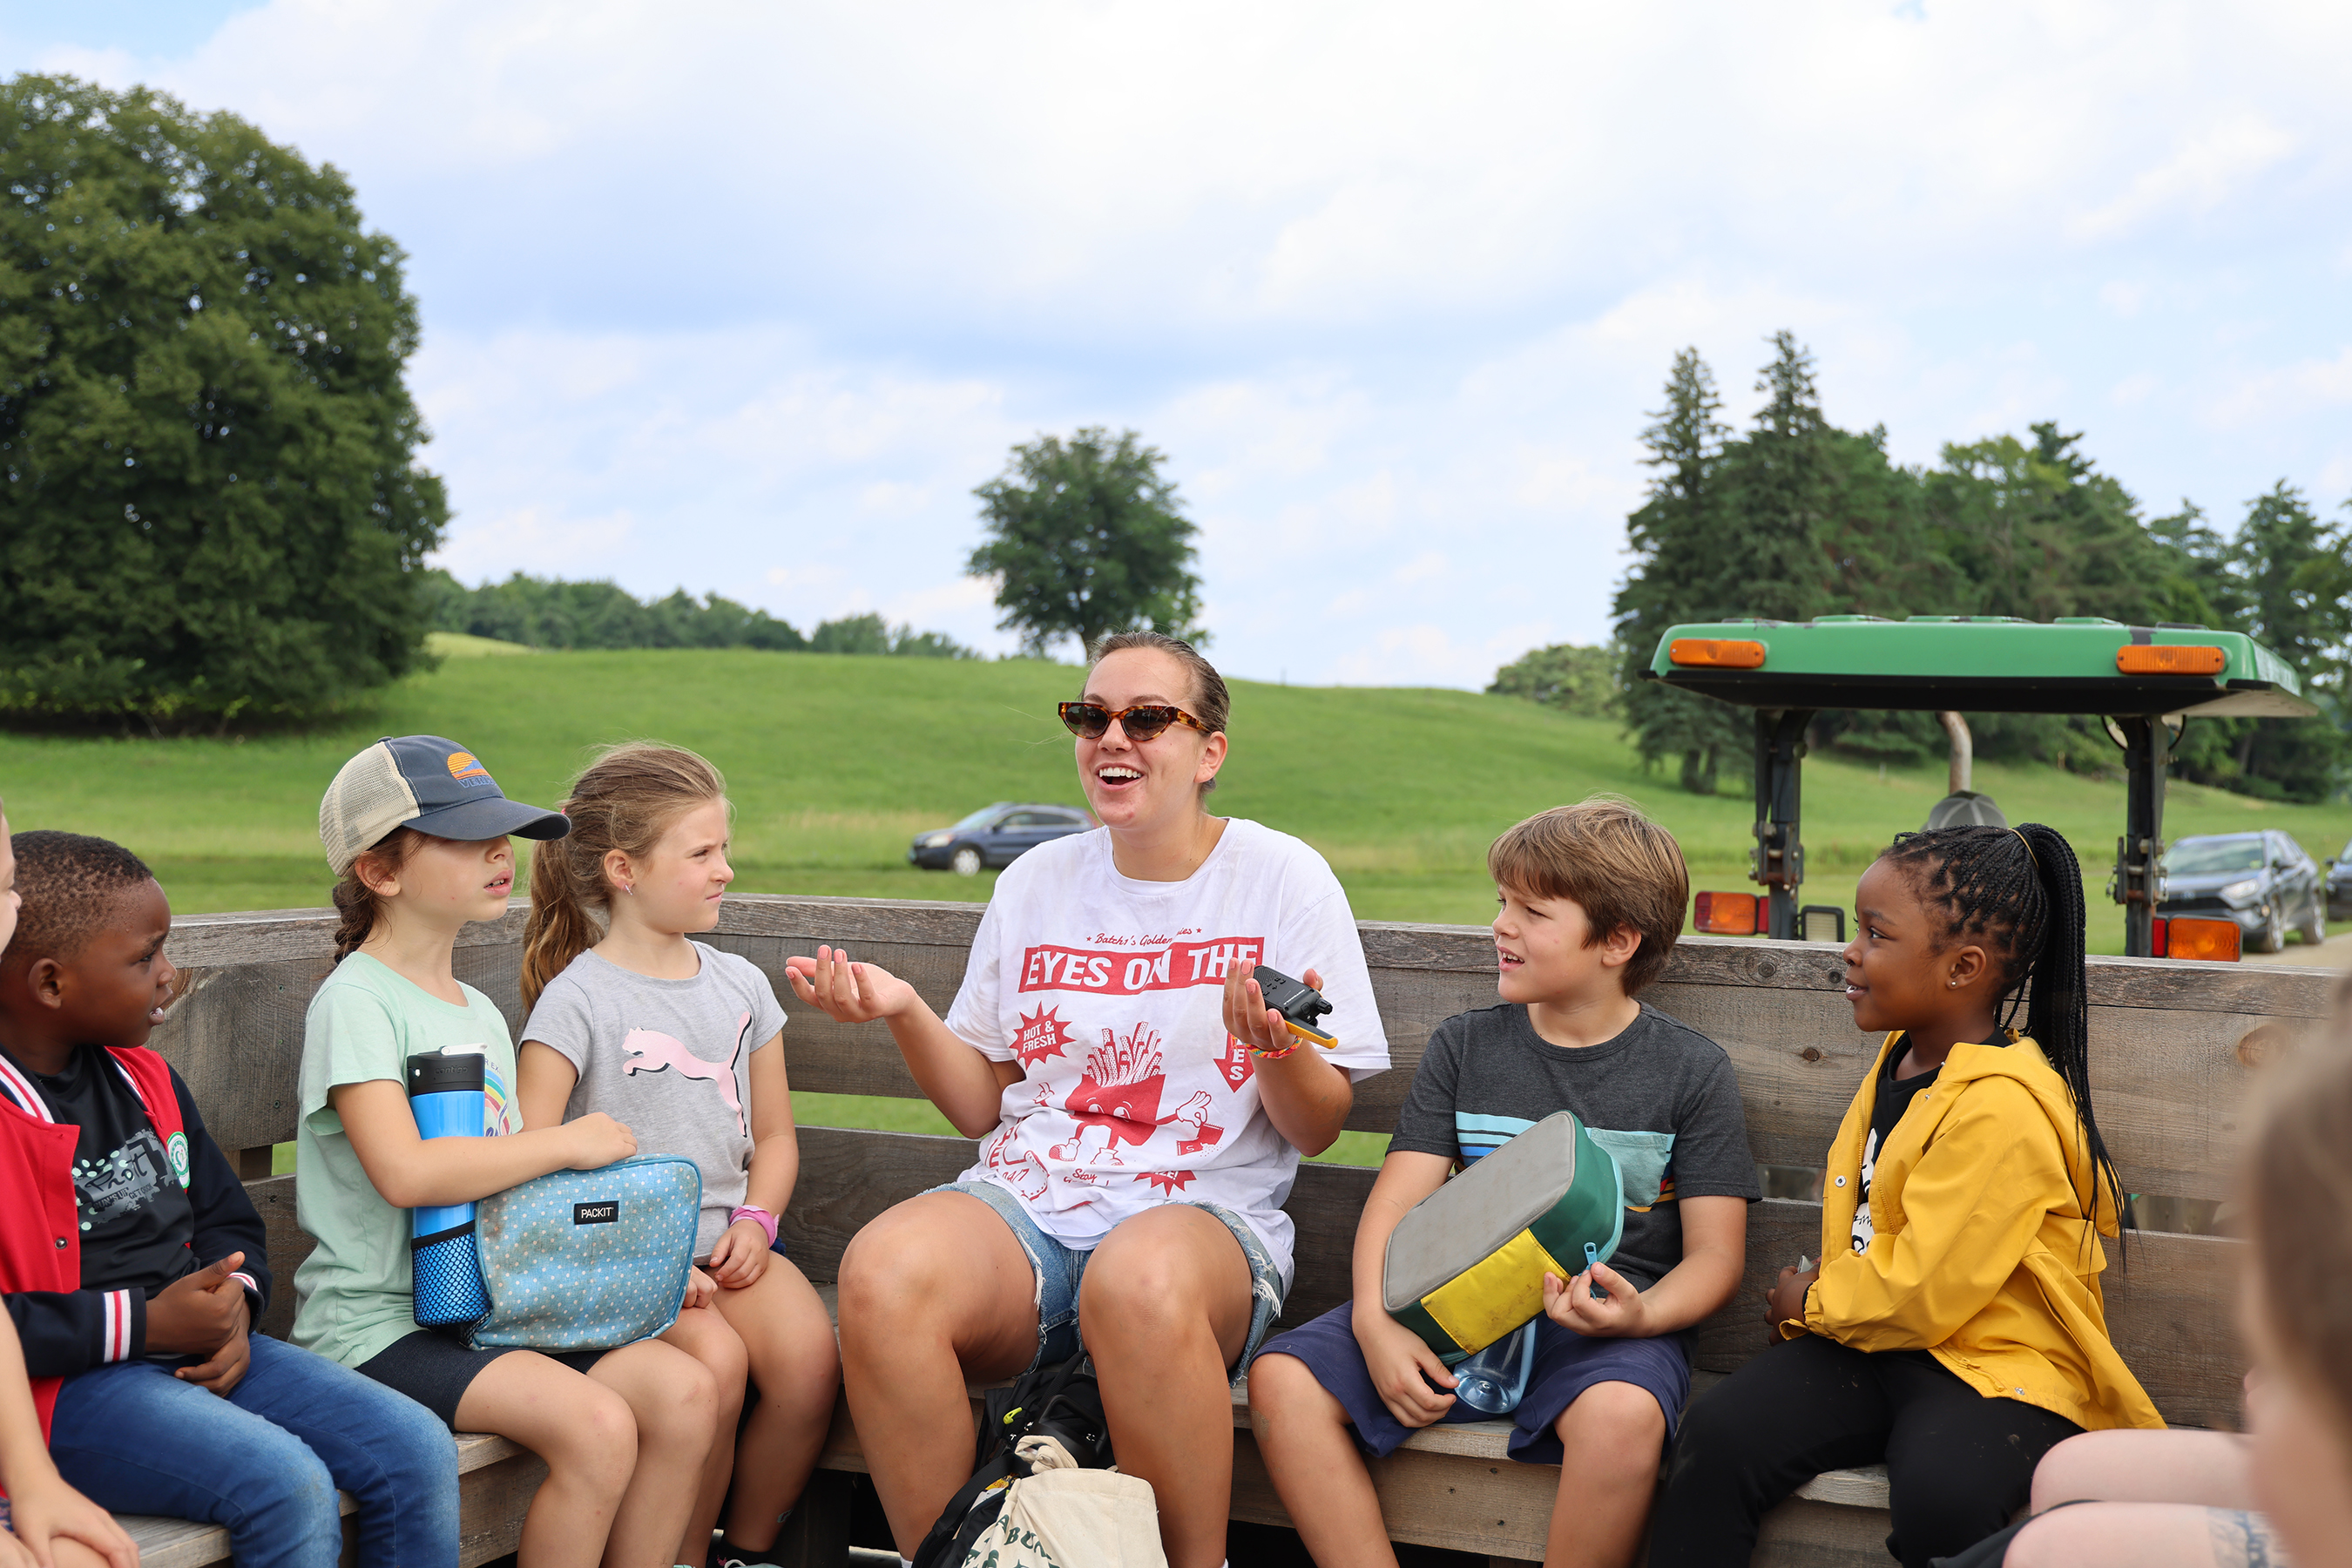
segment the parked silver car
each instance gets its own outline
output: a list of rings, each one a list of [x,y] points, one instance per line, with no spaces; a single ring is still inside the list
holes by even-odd
[[[2172,843],[2164,854],[2165,894],[2156,911],[2161,915],[2231,919],[2240,926],[2251,949],[2269,952],[2283,951],[2290,928],[2308,945],[2324,941],[2329,899],[2317,864],[2289,835],[2273,829],[2233,834],[2189,836]]]

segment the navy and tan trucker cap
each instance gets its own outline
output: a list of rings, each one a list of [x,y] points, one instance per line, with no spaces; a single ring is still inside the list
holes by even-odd
[[[571,829],[570,820],[560,813],[508,799],[475,754],[443,737],[417,735],[379,740],[346,763],[327,789],[320,806],[320,833],[331,870],[340,877],[361,854],[401,826],[440,838],[473,842],[511,834],[541,840],[563,837]]]

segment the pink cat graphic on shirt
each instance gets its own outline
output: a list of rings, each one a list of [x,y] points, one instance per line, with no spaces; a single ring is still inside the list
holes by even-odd
[[[725,1103],[733,1111],[741,1134],[748,1137],[748,1121],[738,1092],[735,1065],[741,1053],[752,1016],[748,1011],[739,1017],[733,1049],[725,1063],[711,1063],[695,1056],[682,1042],[661,1031],[630,1028],[623,1042],[627,1059],[621,1068],[625,1075],[675,1068],[683,1078],[713,1081]]]

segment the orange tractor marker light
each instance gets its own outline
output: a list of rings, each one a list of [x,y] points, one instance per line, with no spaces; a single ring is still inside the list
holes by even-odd
[[[1743,639],[1677,638],[1672,641],[1668,649],[1669,661],[1676,666],[1749,669],[1761,668],[1766,662],[1766,647],[1761,642]]]
[[[1714,934],[1748,936],[1757,932],[1757,896],[1749,893],[1702,891],[1695,896],[1695,923],[1700,931]]]
[[[2163,946],[2157,954],[2177,960],[2238,962],[2242,955],[2242,932],[2233,921],[2181,917],[2167,920]]]
[[[2221,674],[2226,667],[2227,657],[2222,647],[2209,646],[2129,645],[2116,650],[2116,667],[2119,674],[2157,675],[2212,676]]]

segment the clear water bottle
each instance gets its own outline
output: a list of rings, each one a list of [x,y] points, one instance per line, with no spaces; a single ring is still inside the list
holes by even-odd
[[[1456,1383],[1454,1392],[1462,1402],[1489,1415],[1503,1415],[1514,1411],[1524,1396],[1531,1374],[1538,1319],[1534,1319],[1452,1368]]]

